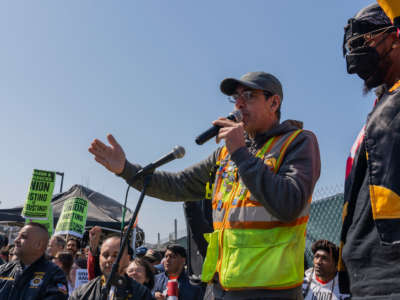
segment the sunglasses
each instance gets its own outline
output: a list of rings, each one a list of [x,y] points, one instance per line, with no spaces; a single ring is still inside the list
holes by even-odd
[[[355,49],[363,47],[372,47],[372,46],[376,47],[378,45],[374,45],[375,39],[380,36],[382,36],[386,33],[389,33],[396,29],[392,26],[389,27],[383,28],[363,34],[350,38],[345,44],[345,50],[346,52],[350,52]]]

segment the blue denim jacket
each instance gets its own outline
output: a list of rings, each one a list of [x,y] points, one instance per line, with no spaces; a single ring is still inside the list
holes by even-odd
[[[204,288],[201,286],[192,285],[190,282],[186,272],[184,270],[180,275],[178,279],[178,283],[179,295],[178,300],[199,300],[203,299],[204,292]],[[152,291],[152,295],[154,296],[155,292],[159,292],[163,293],[167,286],[168,280],[168,276],[165,271],[155,276],[155,283],[154,287]]]

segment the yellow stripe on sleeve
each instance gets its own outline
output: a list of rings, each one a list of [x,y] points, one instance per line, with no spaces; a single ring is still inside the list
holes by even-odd
[[[400,196],[396,193],[386,187],[374,185],[370,185],[370,193],[372,210],[374,219],[400,219]]]
[[[377,0],[378,3],[384,11],[385,13],[391,20],[393,23],[394,18],[400,16],[400,1],[398,0]]]

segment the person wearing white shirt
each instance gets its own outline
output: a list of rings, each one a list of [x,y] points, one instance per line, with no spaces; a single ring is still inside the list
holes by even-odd
[[[306,270],[303,285],[303,295],[305,300],[337,300],[350,299],[350,295],[340,293],[339,288],[337,270],[337,266],[339,251],[337,246],[333,243],[327,240],[317,240],[312,246],[312,252],[314,256],[313,261],[314,267]]]

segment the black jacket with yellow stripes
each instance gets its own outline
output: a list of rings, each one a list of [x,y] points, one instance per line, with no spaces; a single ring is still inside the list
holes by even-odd
[[[346,179],[345,190],[345,201],[343,214],[342,243],[341,248],[342,258],[339,264],[339,279],[341,292],[351,292],[353,299],[382,299],[400,299],[400,87],[392,91],[388,91],[381,97],[368,117],[365,128],[364,137],[355,155],[352,167]]]
[[[0,300],[63,300],[68,298],[67,281],[63,271],[57,266],[47,260],[43,256],[29,266],[24,268],[19,261],[11,262],[0,266]]]

